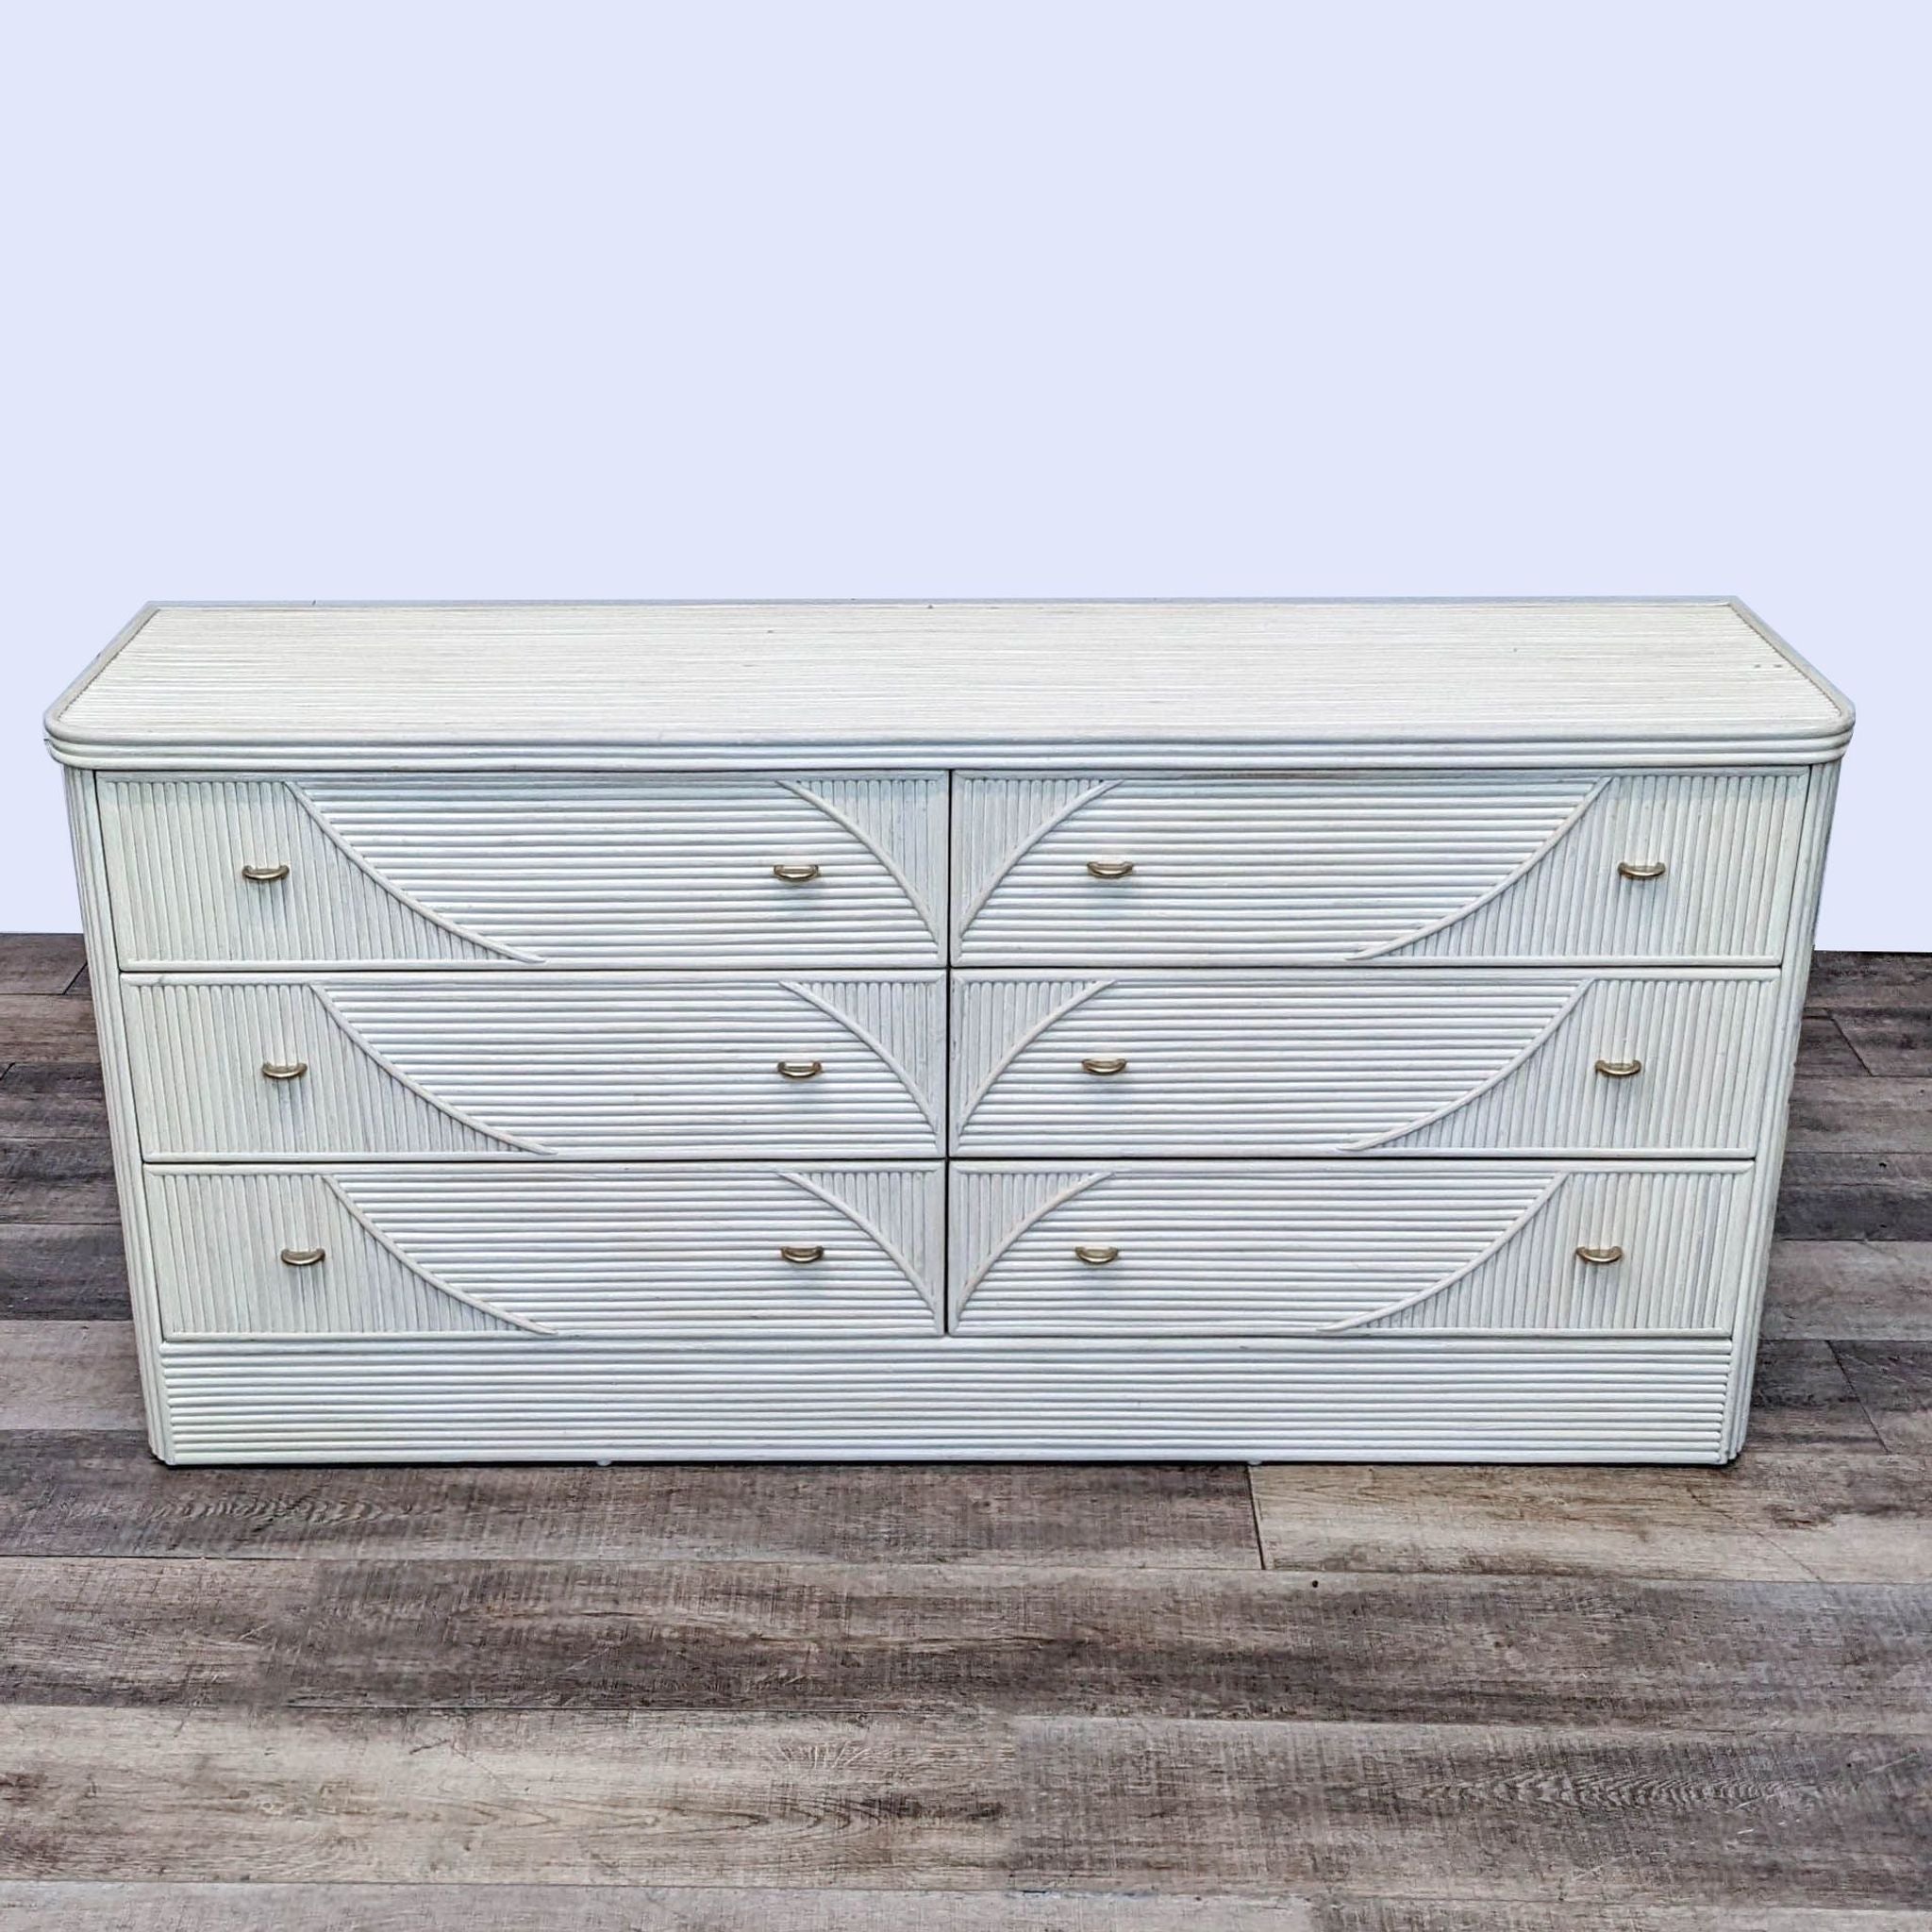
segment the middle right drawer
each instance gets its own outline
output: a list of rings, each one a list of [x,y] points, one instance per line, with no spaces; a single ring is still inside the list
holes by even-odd
[[[1366,972],[955,972],[952,990],[951,1149],[965,1156],[1202,1156],[1507,1153],[1566,1155],[1661,1154],[1726,1158],[1753,1155],[1768,1108],[1777,974],[1760,970],[1474,971],[1386,968]]]

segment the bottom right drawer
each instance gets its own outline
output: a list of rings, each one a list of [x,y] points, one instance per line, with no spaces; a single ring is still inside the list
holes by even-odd
[[[1752,1164],[1524,1161],[1525,1160],[955,1162],[950,1169],[949,1328],[966,1335],[1283,1336],[1383,1332],[1716,1334],[1731,1331],[1745,1283],[1754,1172]]]

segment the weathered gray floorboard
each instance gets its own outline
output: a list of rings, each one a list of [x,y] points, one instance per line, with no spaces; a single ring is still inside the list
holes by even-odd
[[[24,1707],[0,1710],[0,1758],[33,1814],[0,1840],[0,1877],[233,1879],[273,1871],[318,1880],[873,1886],[1305,1895],[1310,1889],[1442,1898],[1911,1907],[1932,1894],[1932,1839],[1924,1810],[1932,1745],[1891,1737],[1097,1719],[704,1721],[602,1713],[339,1714]]]
[[[1825,951],[1814,955],[1807,990],[1807,1011],[1835,1011],[1932,1005],[1932,954]]]
[[[1619,1580],[997,1569],[990,1566],[425,1562],[400,1563],[15,1558],[0,1563],[0,1702],[33,1705],[297,1707],[334,1710],[601,1710],[812,1716],[1117,1715],[1415,1724],[1531,1724],[1660,1730],[1737,1728],[1932,1737],[1932,1586],[1623,1582]]]
[[[1804,1041],[1812,1055],[1801,1062],[1801,1069],[1851,1071],[1831,1047],[1828,1035],[1809,1023],[1826,1018],[1865,1073],[1878,1077],[1932,1078],[1932,955],[1821,954],[1815,961],[1808,991]]]
[[[1314,1932],[1932,1932],[1932,1911],[1734,1906],[1721,1902],[1666,1907],[1595,1907],[1572,1903],[1525,1905],[1494,1900],[1455,1904],[1425,1900],[1393,1901],[1333,1899],[1313,1904]]]
[[[1918,1907],[1932,1894],[1932,1740],[1603,1731],[1110,1720],[1018,1721],[1019,1879],[1050,1886],[1306,1892],[1310,1889],[1454,1899],[1679,1904],[1707,1897],[1730,1904]]]
[[[1329,1922],[1305,1903],[1185,1897],[744,1888],[482,1885],[0,1885],[0,1932],[1323,1932]],[[1775,1922],[1754,1917],[1707,1921],[1710,1932],[1829,1932],[1814,1915]],[[1932,1920],[1882,1915],[1842,1923],[1843,1932],[1923,1932]],[[1593,1922],[1572,1918],[1569,1932],[1592,1932]]]
[[[58,1136],[36,1136],[0,1141],[0,1180],[14,1183],[64,1183],[112,1179],[111,1151],[101,1135]]]
[[[1731,1907],[1718,1904],[1661,1907],[1336,1899],[1276,1902],[1202,1895],[1171,1897],[1034,1891],[999,1893],[701,1887],[262,1884],[258,1885],[49,1884],[0,1884],[0,1932],[1932,1932],[1932,1912]]]
[[[56,991],[42,992],[0,992],[0,1061],[14,1063],[37,1061],[76,1061],[99,1057],[92,1000],[73,998]]]
[[[157,1705],[183,1710],[208,1704],[285,1704],[275,1689],[277,1653],[288,1646],[301,1605],[287,1565],[241,1561],[110,1562],[82,1559],[12,1559],[0,1562],[0,1703],[100,1706]]]
[[[105,1141],[108,1130],[105,1096],[100,1067],[94,1060],[16,1062],[0,1074],[0,1141],[73,1136],[93,1136]]]
[[[119,1230],[119,1213],[111,1174],[96,1178],[52,1179],[6,1177],[0,1173],[0,1224],[96,1224]],[[0,1147],[0,1168],[5,1168],[8,1150]]]
[[[85,967],[85,948],[80,935],[72,933],[0,935],[0,994],[59,994],[67,990]],[[0,1033],[0,1059],[7,1058],[4,1033]]]
[[[1773,1244],[1770,1285],[1763,1318],[1763,1334],[1772,1339],[1860,1340],[1873,1339],[1932,1340],[1932,1242],[1870,1242],[1851,1241],[1783,1241]]]
[[[0,1323],[0,1431],[125,1430],[141,1428],[142,1413],[131,1323],[124,1319],[105,1322],[25,1321]]]
[[[1839,1154],[1932,1152],[1932,1078],[1875,1078],[1862,1074],[1857,1077],[1800,1078],[1792,1084],[1789,1116],[1789,1148],[1794,1153],[1823,1150]]]
[[[1244,1468],[1225,1465],[617,1465],[166,1469],[131,1434],[0,1434],[0,1555],[333,1557],[411,1556],[854,1562],[973,1562],[1253,1570],[1259,1563]]]
[[[143,1428],[133,1326],[124,1313],[116,1320],[34,1319],[0,1321],[0,1442],[8,1431],[140,1431]],[[0,1228],[0,1257],[8,1251],[6,1236],[19,1231]]]
[[[1885,1447],[1828,1341],[1767,1340],[1757,1348],[1749,1434],[1753,1446],[1794,1448],[1801,1445],[1881,1452]]]
[[[1271,1562],[1280,1568],[1344,1571],[1916,1583],[1932,1580],[1932,1458],[1827,1449],[1749,1448],[1736,1463],[1721,1469],[1274,1465],[1253,1472],[1257,1507]]]
[[[48,1224],[101,1223],[118,1225],[119,1212],[113,1188],[110,1149],[104,1136],[46,1137],[0,1141],[0,1222]]]
[[[1922,1153],[1844,1153],[1802,1149],[1792,1152],[1785,1162],[1778,1206],[1778,1234],[1789,1239],[1932,1241],[1932,1155]]]
[[[0,1837],[0,1878],[239,1880],[272,1874],[322,1880],[815,1885],[991,1890],[1007,1886],[1016,1768],[1010,1728],[1001,1722],[673,1720],[598,1712],[390,1715],[13,1707],[0,1709],[0,1755],[15,1816]]]
[[[1836,1353],[1848,1380],[1888,1450],[1932,1457],[1932,1343],[1918,1341],[1863,1341],[1836,1344]]]
[[[1807,1011],[1802,1019],[1796,1070],[1799,1079],[1834,1076],[1871,1077],[1870,1073],[1854,1050],[1830,1013]]]
[[[1932,1078],[1932,1004],[1922,995],[1916,1006],[1888,1005],[1884,1008],[1838,1009],[1833,1015],[1857,1056],[1872,1074],[1883,1077]]]
[[[126,1322],[129,1303],[122,1233],[117,1220],[73,1224],[0,1223],[0,1322],[27,1320],[75,1323]]]

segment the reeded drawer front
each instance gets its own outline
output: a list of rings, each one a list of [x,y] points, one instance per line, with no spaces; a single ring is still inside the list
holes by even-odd
[[[148,1158],[357,1158],[407,1155],[630,1157],[773,1156],[881,1158],[938,1155],[944,1028],[942,982],[939,974],[796,977],[725,974],[454,974],[420,972],[274,977],[122,977],[143,1152]]]
[[[332,1171],[146,1170],[144,1174],[165,1333],[172,1339],[201,1337],[472,1335],[506,1336],[920,1335],[938,1331],[944,1180],[938,1165],[812,1168],[670,1165],[358,1166]]]
[[[958,775],[955,779],[954,958],[969,964],[1420,960],[1725,960],[1774,963],[1781,955],[1807,776],[1803,772],[1596,776],[1586,773],[1353,775],[1332,777]]]
[[[333,775],[251,779],[104,778],[99,783],[117,944],[123,967],[392,963],[441,965],[937,965],[945,892],[946,784],[944,775],[437,776]]]
[[[1509,1162],[1240,1162],[953,1165],[948,1287],[952,1328],[963,1335],[1318,1335],[1389,1331],[1724,1332],[1730,1327],[1741,1281],[1750,1167]]]
[[[753,1336],[691,1348],[678,1340],[458,1339],[409,1341],[173,1341],[153,1355],[170,1417],[169,1457],[194,1464],[639,1459],[931,1460],[1332,1460],[1712,1463],[1723,1459],[1736,1351],[1727,1337],[1451,1338],[1411,1334],[1363,1344],[1320,1338],[1156,1340],[899,1338],[777,1345]]]
[[[1389,970],[1377,973],[1135,971],[1058,976],[969,972],[954,975],[952,1104],[956,1152],[996,1156],[1513,1152],[1747,1155],[1755,1150],[1768,1100],[1778,978],[1774,973]]]

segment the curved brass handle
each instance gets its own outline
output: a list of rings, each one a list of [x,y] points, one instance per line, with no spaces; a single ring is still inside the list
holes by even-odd
[[[256,883],[267,883],[279,881],[289,876],[291,868],[286,862],[267,866],[245,864],[241,868],[241,876],[245,880]]]
[[[280,1252],[280,1260],[291,1268],[305,1268],[318,1264],[325,1259],[325,1252],[321,1246],[305,1250],[283,1248]]]
[[[799,883],[806,882],[820,876],[821,866],[814,862],[780,863],[773,864],[772,871],[774,877],[789,883]]]
[[[1667,869],[1663,861],[1641,863],[1625,860],[1619,863],[1617,869],[1619,875],[1628,880],[1641,881],[1654,880],[1664,875]]]
[[[264,1061],[259,1068],[262,1076],[273,1081],[291,1081],[303,1077],[308,1070],[308,1063],[299,1060],[287,1063]]]
[[[1625,1251],[1619,1245],[1597,1247],[1584,1245],[1575,1248],[1576,1258],[1591,1265],[1607,1265],[1621,1260]]]
[[[1086,862],[1086,871],[1096,879],[1115,880],[1126,877],[1135,872],[1133,861],[1091,859]]]
[[[1610,1078],[1623,1079],[1631,1077],[1642,1072],[1642,1062],[1635,1058],[1617,1060],[1599,1058],[1594,1062],[1594,1071],[1599,1074]]]
[[[1090,1057],[1082,1059],[1081,1064],[1083,1071],[1090,1074],[1101,1076],[1111,1076],[1124,1072],[1129,1064],[1124,1057]]]
[[[778,1250],[780,1257],[787,1262],[801,1265],[815,1263],[823,1259],[825,1251],[822,1244],[781,1244]]]
[[[1107,1265],[1118,1259],[1121,1252],[1118,1246],[1077,1244],[1073,1249],[1074,1256],[1084,1263],[1095,1266]]]
[[[802,1081],[818,1076],[824,1070],[823,1062],[817,1059],[806,1060],[781,1060],[775,1062],[775,1070],[781,1076],[790,1080]]]

